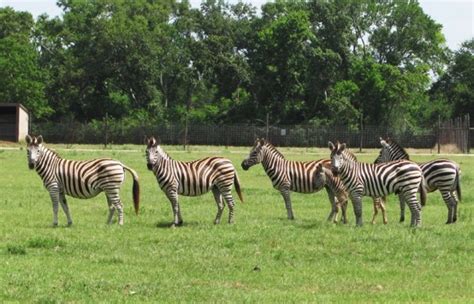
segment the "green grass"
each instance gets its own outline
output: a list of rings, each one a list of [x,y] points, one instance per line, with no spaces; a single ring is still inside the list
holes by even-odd
[[[423,228],[410,230],[408,223],[398,224],[399,209],[397,197],[391,196],[387,204],[389,224],[370,224],[372,207],[370,198],[364,200],[364,227],[355,229],[353,211],[349,209],[349,225],[326,223],[329,205],[325,191],[313,194],[292,194],[296,221],[288,221],[282,198],[272,186],[260,165],[243,172],[240,165],[249,148],[191,147],[191,152],[183,152],[181,147],[165,147],[175,159],[190,160],[210,155],[219,155],[230,158],[237,167],[242,184],[245,203],[237,202],[235,224],[212,225],[216,210],[212,194],[192,198],[180,197],[185,226],[177,229],[167,228],[172,219],[170,206],[151,173],[146,170],[143,146],[119,146],[104,150],[97,146],[74,146],[69,150],[63,145],[52,145],[64,157],[74,159],[113,157],[138,170],[141,186],[141,211],[139,217],[134,215],[131,199],[132,178],[128,175],[121,192],[125,207],[125,227],[106,226],[107,206],[104,194],[89,200],[68,199],[74,223],[71,228],[66,227],[66,219],[60,209],[60,227],[52,228],[52,209],[48,194],[36,173],[27,169],[26,151],[17,149],[0,150],[0,301],[55,303],[60,302],[351,302],[430,302],[459,303],[474,302],[474,204],[474,158],[470,156],[447,156],[461,164],[463,199],[459,208],[458,224],[445,225],[447,210],[438,192],[429,194],[427,205],[423,210]],[[326,149],[286,149],[280,149],[289,159],[304,160],[326,158],[330,152]],[[376,150],[356,155],[363,161],[374,161]],[[422,161],[437,157],[429,155],[412,155],[413,160]]]

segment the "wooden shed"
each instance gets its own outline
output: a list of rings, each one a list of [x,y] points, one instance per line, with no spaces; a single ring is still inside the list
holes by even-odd
[[[18,141],[23,140],[29,131],[29,113],[27,109],[22,105],[17,103],[0,103],[0,140],[7,141],[20,142]]]

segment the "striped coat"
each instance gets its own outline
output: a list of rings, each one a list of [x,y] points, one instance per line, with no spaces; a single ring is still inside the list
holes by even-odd
[[[135,211],[138,214],[139,206],[139,189],[138,176],[134,170],[115,160],[109,159],[98,159],[83,161],[79,161],[63,159],[55,152],[47,148],[43,144],[43,140],[42,136],[34,137],[27,135],[26,138],[29,169],[35,169],[41,178],[45,187],[49,192],[53,205],[53,225],[58,225],[58,205],[61,204],[63,210],[67,217],[68,225],[72,225],[72,220],[66,199],[66,195],[78,198],[85,199],[94,197],[103,191],[106,195],[109,208],[108,223],[111,223],[115,210],[118,210],[118,224],[123,225],[123,206],[119,195],[119,191],[125,177],[125,170],[129,171],[133,177],[133,196]]]
[[[178,195],[191,196],[198,196],[206,193],[212,190],[218,209],[214,223],[219,224],[224,207],[223,199],[229,208],[229,217],[228,222],[232,224],[234,213],[234,201],[231,191],[232,185],[235,185],[237,193],[241,201],[243,202],[239,181],[236,170],[230,160],[220,157],[210,157],[189,162],[184,162],[173,160],[159,145],[156,139],[153,137],[146,140],[147,147],[146,152],[147,166],[155,175],[159,185],[170,201],[174,217],[172,226],[179,226],[183,224],[180,208],[178,200]]]
[[[456,222],[457,218],[457,208],[458,202],[461,198],[460,175],[461,170],[458,164],[453,161],[445,159],[437,159],[419,164],[425,180],[424,186],[427,192],[432,192],[439,190],[448,209],[448,213],[447,224]],[[379,156],[375,161],[380,163],[390,161],[402,159],[409,159],[409,156],[405,149],[396,142],[390,139],[385,140],[380,138],[382,149]],[[404,221],[404,211],[405,205],[400,203],[401,211],[400,221]]]
[[[392,193],[398,194],[401,199],[409,205],[412,216],[411,223],[412,226],[421,226],[421,206],[416,197],[416,193],[421,189],[421,200],[424,201],[426,194],[421,186],[423,179],[422,173],[420,167],[415,163],[409,161],[403,160],[381,164],[374,164],[360,163],[347,158],[343,152],[347,145],[338,143],[335,145],[329,141],[329,147],[331,151],[331,164],[333,173],[339,175],[349,193],[354,206],[354,210],[356,217],[356,225],[362,226],[362,206],[361,202],[362,196],[382,197]]]
[[[324,183],[316,182],[315,175],[317,165],[320,164],[329,168],[330,164],[330,160],[324,159],[313,161],[304,162],[287,160],[273,145],[263,139],[257,139],[248,156],[242,163],[242,169],[247,170],[254,165],[261,163],[266,173],[270,179],[274,188],[280,192],[284,200],[287,213],[287,218],[291,220],[294,219],[290,194],[291,191],[301,193],[313,193],[325,188],[328,194],[331,205],[331,212],[327,220],[333,220],[336,208],[334,195],[329,187],[327,187]]]

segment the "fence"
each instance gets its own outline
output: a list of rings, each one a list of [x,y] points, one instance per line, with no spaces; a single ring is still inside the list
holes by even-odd
[[[48,142],[70,144],[74,143],[97,144],[142,144],[145,136],[158,136],[163,144],[183,145],[187,144],[203,145],[247,146],[252,145],[256,137],[266,138],[278,146],[326,147],[328,140],[346,142],[351,148],[379,148],[379,137],[392,137],[405,147],[435,149],[441,145],[454,144],[464,153],[469,153],[470,142],[469,135],[469,116],[448,122],[439,123],[437,127],[414,131],[402,131],[382,126],[365,126],[362,131],[350,129],[344,126],[326,127],[317,127],[309,125],[275,126],[240,125],[189,125],[186,139],[185,125],[181,124],[127,126],[120,122],[110,123],[96,121],[88,124],[80,123],[72,121],[63,123],[42,123],[32,124],[32,134],[41,134]]]

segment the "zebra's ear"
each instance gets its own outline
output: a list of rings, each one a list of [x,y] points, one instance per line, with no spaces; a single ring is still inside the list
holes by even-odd
[[[323,167],[322,163],[318,163],[318,165],[316,167],[316,172],[318,173],[322,172]]]
[[[385,140],[381,140],[380,143],[383,147],[387,147],[388,149],[389,145]]]
[[[148,139],[148,143],[147,144],[149,147],[156,146],[156,140],[152,135],[152,137]]]
[[[329,140],[328,145],[329,148],[332,152],[335,148],[334,144],[330,141]]]
[[[25,138],[25,142],[26,140],[27,145],[30,145],[31,144],[33,140],[31,136],[30,135],[26,135]]]
[[[259,140],[259,142],[261,146],[265,145],[265,138],[264,140],[263,138]]]
[[[382,142],[384,139],[381,137],[379,137],[379,141]]]
[[[340,152],[344,151],[346,147],[346,143],[343,143],[339,145],[339,147],[338,151]]]
[[[40,136],[36,137],[36,144],[38,144],[39,145],[43,143],[43,139],[42,135],[38,135]]]

